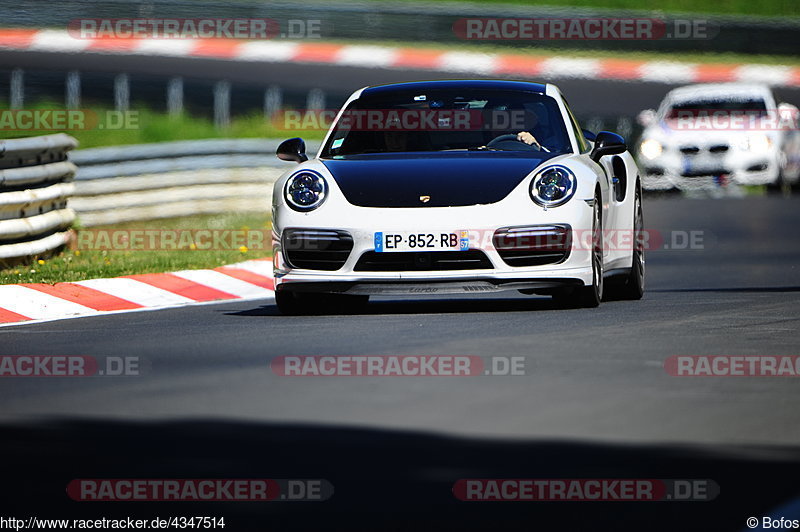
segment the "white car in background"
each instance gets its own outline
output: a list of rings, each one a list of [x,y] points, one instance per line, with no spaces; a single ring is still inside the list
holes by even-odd
[[[715,188],[731,184],[746,185],[769,185],[787,190],[800,179],[800,134],[798,130],[798,110],[795,106],[777,101],[768,85],[758,84],[726,83],[722,84],[702,84],[680,87],[669,92],[657,110],[644,110],[639,115],[639,122],[645,127],[637,151],[644,189],[655,190],[679,189],[684,190]]]

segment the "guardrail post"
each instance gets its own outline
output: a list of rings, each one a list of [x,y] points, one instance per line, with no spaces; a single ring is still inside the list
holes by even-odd
[[[271,85],[266,90],[264,96],[264,115],[267,120],[271,120],[281,109],[283,104],[283,100],[281,88],[275,85]]]
[[[599,117],[595,116],[588,119],[585,123],[585,128],[594,133],[598,133],[604,129],[603,120]]]
[[[216,129],[224,129],[230,127],[230,96],[231,84],[227,81],[219,81],[214,86],[214,121]]]
[[[624,138],[630,141],[630,137],[633,131],[632,123],[630,119],[624,116],[620,116],[617,122],[616,128],[616,132]]]
[[[78,71],[71,71],[67,73],[66,82],[66,107],[69,109],[78,109],[80,105],[81,88],[80,75]]]
[[[310,90],[307,97],[306,108],[309,110],[323,110],[325,107],[325,95],[323,91],[319,88],[315,88]]]
[[[167,86],[167,106],[168,114],[173,117],[177,116],[183,113],[183,79],[180,77],[174,77],[169,79]]]
[[[130,105],[130,89],[129,78],[127,74],[118,74],[114,80],[114,98],[116,111],[123,112],[128,110]]]
[[[24,70],[17,68],[12,70],[10,80],[10,100],[9,104],[11,109],[21,109],[24,103]]]

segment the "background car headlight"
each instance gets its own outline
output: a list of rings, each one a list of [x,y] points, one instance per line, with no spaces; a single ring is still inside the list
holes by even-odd
[[[749,135],[742,141],[741,148],[746,151],[759,152],[764,152],[768,151],[772,143],[770,138],[765,134],[752,134],[754,135]]]
[[[566,203],[574,194],[577,187],[576,177],[573,172],[566,167],[558,165],[548,167],[537,173],[531,182],[530,191],[530,195],[534,202],[545,207],[553,207]]]
[[[289,206],[298,211],[308,211],[319,207],[326,198],[328,190],[327,182],[319,173],[308,170],[303,170],[291,176],[287,181],[285,187],[285,198]]]
[[[663,152],[663,148],[662,144],[657,141],[653,139],[648,139],[643,141],[640,147],[640,151],[641,155],[647,159],[651,160],[656,158],[660,156]]]

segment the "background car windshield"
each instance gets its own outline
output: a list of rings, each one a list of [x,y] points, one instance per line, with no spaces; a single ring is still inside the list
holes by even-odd
[[[760,116],[767,114],[766,102],[760,98],[747,98],[737,99],[727,98],[725,99],[699,99],[680,102],[672,104],[665,117],[669,120],[678,118],[679,114],[684,111],[699,112],[706,112],[723,111],[738,112]]]
[[[530,132],[547,152],[568,153],[572,150],[562,117],[555,99],[538,93],[517,91],[449,90],[396,91],[364,95],[350,104],[335,125],[322,153],[323,158],[369,153],[442,151],[449,150],[488,149],[539,152],[538,148],[514,140],[517,134],[524,131]],[[490,145],[491,141],[505,135],[513,135],[508,140]]]

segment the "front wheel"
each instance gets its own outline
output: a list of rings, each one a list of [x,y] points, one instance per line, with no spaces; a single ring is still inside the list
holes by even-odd
[[[643,233],[643,212],[641,198],[641,192],[637,186],[634,207],[634,214],[633,235],[634,239],[633,260],[631,270],[625,279],[623,284],[615,288],[613,295],[618,299],[625,300],[638,300],[643,297],[645,282],[644,236]]]
[[[599,194],[594,200],[592,232],[592,284],[575,289],[557,293],[552,296],[557,303],[570,307],[576,307],[593,308],[598,307],[602,299],[604,286],[603,277],[603,246],[602,223],[602,206]]]

